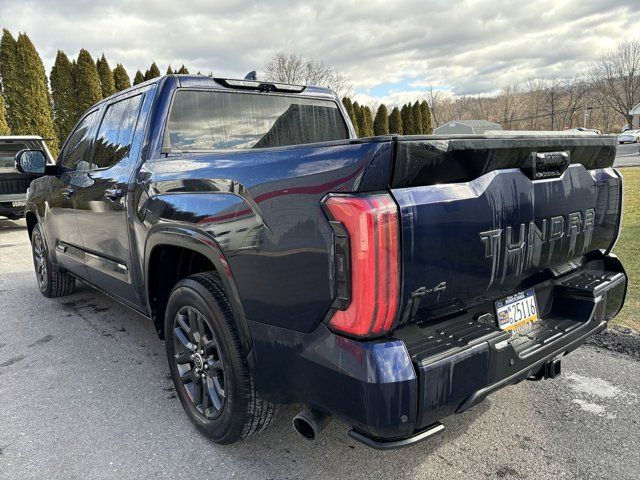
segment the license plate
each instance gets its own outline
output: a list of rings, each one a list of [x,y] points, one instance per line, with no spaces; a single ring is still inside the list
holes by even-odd
[[[496,313],[499,327],[504,330],[511,331],[518,329],[534,322],[538,321],[538,310],[534,290],[527,290],[510,296],[495,302]]]
[[[22,207],[26,206],[26,201],[13,201],[12,203],[12,207]]]

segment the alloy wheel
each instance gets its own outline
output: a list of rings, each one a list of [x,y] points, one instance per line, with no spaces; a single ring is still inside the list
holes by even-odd
[[[34,263],[38,285],[42,290],[46,286],[47,278],[47,269],[45,256],[46,252],[41,236],[37,234],[38,235],[34,235],[33,242],[33,253]]]
[[[184,306],[177,313],[174,320],[174,360],[181,383],[197,412],[207,419],[217,418],[223,410],[226,398],[224,365],[221,355],[219,343],[208,320],[198,310],[191,306]]]

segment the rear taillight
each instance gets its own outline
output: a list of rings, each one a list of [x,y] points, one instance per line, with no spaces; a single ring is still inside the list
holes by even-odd
[[[388,193],[363,196],[337,195],[328,197],[325,201],[325,206],[331,219],[335,234],[335,249],[337,298],[334,304],[335,310],[329,321],[330,327],[335,331],[358,337],[379,336],[388,332],[392,327],[397,311],[399,291],[399,245],[398,212],[396,204]]]

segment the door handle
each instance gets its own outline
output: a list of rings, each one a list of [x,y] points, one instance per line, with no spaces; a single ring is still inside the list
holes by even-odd
[[[112,201],[114,201],[122,197],[123,195],[123,189],[112,188],[110,189],[106,189],[104,193],[104,196],[108,199]]]
[[[66,198],[69,198],[75,196],[76,193],[75,190],[69,187],[67,187],[62,191],[62,195]]]

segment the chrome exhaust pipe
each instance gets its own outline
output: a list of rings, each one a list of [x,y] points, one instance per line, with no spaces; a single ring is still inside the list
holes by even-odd
[[[314,440],[327,425],[332,420],[330,415],[317,410],[308,408],[298,413],[293,419],[293,427],[301,436],[308,440]]]

